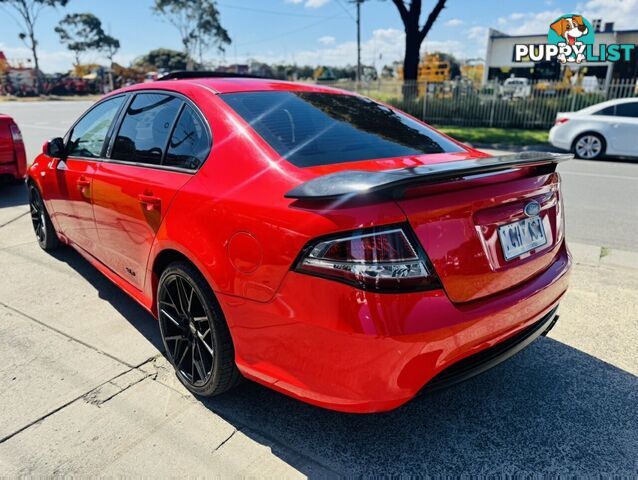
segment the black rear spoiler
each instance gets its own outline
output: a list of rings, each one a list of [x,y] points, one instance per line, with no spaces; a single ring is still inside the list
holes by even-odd
[[[542,152],[522,152],[513,154],[466,160],[448,162],[401,169],[382,171],[374,171],[348,170],[325,175],[315,178],[296,187],[285,194],[286,198],[315,200],[336,198],[346,196],[355,196],[386,191],[414,184],[430,184],[443,182],[481,174],[492,173],[523,167],[554,164],[572,159],[574,155]]]

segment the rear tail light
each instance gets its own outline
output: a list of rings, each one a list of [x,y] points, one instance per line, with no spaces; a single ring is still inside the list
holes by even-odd
[[[23,142],[23,138],[20,130],[16,124],[12,124],[11,123],[10,128],[12,139],[14,143],[21,143]]]
[[[555,125],[558,125],[566,123],[569,119],[570,118],[563,117],[561,118],[557,118],[555,121]]]
[[[296,271],[341,281],[366,290],[386,291],[423,290],[441,288],[441,284],[426,255],[420,248],[407,226],[388,227],[368,229],[317,240],[305,248],[295,267]]]

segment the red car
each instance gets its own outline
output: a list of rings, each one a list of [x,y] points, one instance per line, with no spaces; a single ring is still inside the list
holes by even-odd
[[[320,86],[247,78],[230,78],[184,73],[114,92],[96,104],[73,125],[65,137],[49,141],[29,171],[32,217],[39,244],[46,250],[68,243],[158,319],[166,354],[183,384],[198,396],[223,393],[245,377],[312,404],[346,412],[373,412],[396,408],[419,393],[449,385],[480,372],[512,355],[553,326],[559,301],[567,289],[570,256],[565,243],[560,178],[554,168],[569,155],[530,153],[494,157],[466,147],[394,108],[357,95]]]
[[[23,181],[26,175],[27,168],[25,148],[21,132],[17,125],[11,117],[7,115],[0,114],[0,178],[18,182]]]

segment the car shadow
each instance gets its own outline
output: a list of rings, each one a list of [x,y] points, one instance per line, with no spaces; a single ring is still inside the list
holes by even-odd
[[[0,209],[5,208],[20,206],[28,204],[28,192],[24,183],[0,183]]]
[[[417,398],[397,410],[387,413],[363,415],[341,414],[307,405],[250,382],[221,396],[201,401],[208,408],[262,443],[266,442],[275,454],[308,475],[313,475],[304,459],[310,459],[340,475],[354,476],[395,475],[527,474],[545,472],[569,474],[613,472],[636,474],[638,447],[638,381],[637,377],[557,341],[543,337],[509,361],[480,376],[449,389]]]
[[[244,434],[269,448],[274,455],[307,476],[344,475],[350,476],[399,475],[530,474],[539,473],[581,475],[602,474],[635,475],[638,471],[638,377],[551,338],[541,337],[511,359],[483,374],[451,388],[419,397],[391,412],[361,415],[340,413],[311,406],[249,381],[218,397],[197,400],[213,413],[220,416]],[[68,264],[96,288],[100,297],[106,300],[161,352],[163,348],[156,320],[74,251],[65,247],[54,253],[55,258]]]
[[[78,273],[94,287],[98,294],[99,298],[106,301],[136,329],[160,352],[165,352],[156,320],[143,308],[101,273],[72,248],[64,247],[52,251],[51,255],[57,260],[65,263]]]

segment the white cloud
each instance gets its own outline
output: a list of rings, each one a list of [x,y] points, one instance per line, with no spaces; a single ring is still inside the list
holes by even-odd
[[[500,30],[512,35],[539,34],[546,33],[551,23],[557,18],[567,13],[581,14],[589,20],[602,19],[603,23],[614,22],[616,29],[632,29],[638,26],[636,19],[638,15],[638,0],[587,0],[577,4],[573,10],[567,11],[556,8],[531,14],[516,12],[504,17],[500,17],[497,21]]]
[[[637,27],[638,7],[638,0],[589,0],[582,3],[579,3],[573,13],[578,13],[584,16],[591,21],[594,19],[602,19],[603,23],[610,22],[614,22],[616,29],[631,29]],[[564,12],[568,14],[573,12]]]
[[[329,0],[285,0],[285,3],[297,5],[304,4],[306,8],[319,8],[325,5],[331,1]]]
[[[486,41],[486,38],[488,30],[486,27],[480,26],[475,26],[470,28],[467,34],[469,39],[473,40],[482,41]]]
[[[460,26],[461,25],[465,23],[460,19],[456,18],[453,18],[445,22],[445,26],[452,27]]]
[[[331,36],[323,36],[318,39],[319,43],[323,44],[324,45],[332,45],[334,44],[336,40],[335,37]]]
[[[323,6],[327,4],[331,0],[307,0],[305,4],[306,9],[307,8],[318,8]]]
[[[546,34],[551,23],[558,17],[566,13],[556,9],[557,10],[547,10],[536,13],[513,13],[505,17],[500,17],[497,21],[500,30],[512,35],[523,35]]]
[[[356,41],[348,41],[318,48],[295,52],[293,57],[276,51],[272,51],[249,55],[251,59],[267,63],[288,63],[292,61],[299,65],[308,65],[315,66],[324,65],[337,66],[356,65]],[[402,30],[391,28],[375,30],[370,38],[362,42],[362,62],[366,65],[376,65],[378,70],[384,65],[403,60],[405,43],[405,35]],[[457,40],[438,41],[426,39],[422,46],[422,53],[439,51],[451,53],[460,58],[478,56],[475,50],[467,51],[465,43]],[[243,62],[248,60],[247,56],[239,56],[238,61]]]

